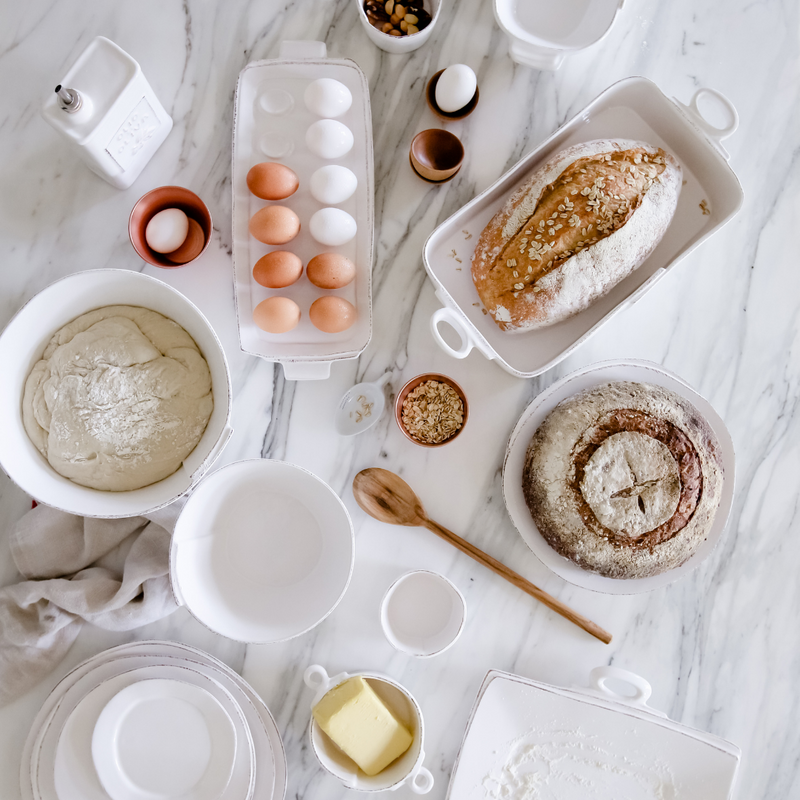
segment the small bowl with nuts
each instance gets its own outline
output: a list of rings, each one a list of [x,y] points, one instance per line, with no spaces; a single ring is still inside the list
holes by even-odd
[[[395,416],[399,429],[409,440],[418,445],[426,447],[437,447],[453,441],[463,429],[468,419],[468,405],[466,397],[460,386],[450,378],[441,374],[428,373],[418,376],[407,382],[398,393],[395,405]]]
[[[359,9],[359,18],[369,38],[380,48],[390,53],[401,54],[411,52],[424,44],[430,36],[439,14],[441,0],[409,0],[405,3],[394,0],[355,0]]]

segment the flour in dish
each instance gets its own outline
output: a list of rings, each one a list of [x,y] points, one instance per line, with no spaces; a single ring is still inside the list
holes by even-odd
[[[211,378],[208,364],[191,336],[180,325],[156,312],[141,307],[109,306],[87,312],[60,329],[52,338],[26,380],[22,405],[23,421],[28,436],[57,473],[81,485],[105,491],[128,491],[147,486],[173,474],[201,439],[213,409]]]

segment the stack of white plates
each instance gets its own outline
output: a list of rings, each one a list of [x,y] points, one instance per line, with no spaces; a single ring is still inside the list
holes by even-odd
[[[123,645],[100,653],[74,669],[55,688],[36,717],[24,749],[20,775],[23,800],[283,800],[286,787],[286,759],[280,735],[272,715],[253,689],[226,665],[200,650],[174,642],[148,641]]]

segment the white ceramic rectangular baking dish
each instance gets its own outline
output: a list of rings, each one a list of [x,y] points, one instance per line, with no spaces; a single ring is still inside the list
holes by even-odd
[[[372,327],[371,286],[374,203],[372,133],[368,83],[362,70],[352,60],[327,58],[324,42],[283,42],[279,59],[252,62],[239,73],[234,109],[232,172],[233,211],[232,224],[235,297],[240,346],[243,351],[282,364],[287,380],[328,378],[332,361],[356,358],[370,342]],[[271,250],[287,249],[299,256],[305,265],[320,252],[339,252],[356,264],[356,278],[350,285],[331,293],[345,298],[357,308],[357,320],[348,330],[334,334],[323,333],[314,327],[307,316],[311,303],[324,293],[302,276],[294,285],[276,291],[262,287],[252,278],[252,269],[258,259]],[[288,165],[298,175],[300,186],[296,193],[281,203],[299,214],[301,231],[289,244],[271,248],[249,235],[248,223],[253,214],[268,203],[249,193],[245,177],[252,166],[267,159]],[[344,157],[327,162],[311,153],[305,143],[306,128],[318,118],[306,109],[302,95],[310,82],[323,77],[338,80],[349,89],[354,99],[349,110],[338,119],[354,133],[354,147]],[[338,206],[357,220],[357,234],[353,240],[336,248],[316,243],[308,230],[309,217],[323,206],[310,195],[309,182],[313,171],[327,164],[339,164],[352,170],[359,182],[354,196]],[[269,334],[253,323],[252,310],[265,298],[276,295],[288,296],[300,305],[301,319],[296,329],[284,334]],[[282,99],[291,94],[291,107],[273,114],[266,110],[260,100],[276,90]]]
[[[663,800],[670,797],[685,800],[728,800],[731,796],[741,754],[739,748],[723,739],[670,720],[646,704],[652,690],[648,682],[636,674],[614,667],[599,667],[591,672],[589,689],[565,689],[495,670],[488,671],[479,691],[452,774],[447,800],[515,800],[557,797],[561,800]],[[622,683],[634,693],[621,695],[612,688]]]
[[[738,127],[738,115],[730,102],[714,90],[700,89],[688,106],[667,98],[653,82],[641,77],[630,77],[611,86],[514,167],[433,231],[423,247],[423,261],[443,306],[431,318],[432,333],[442,349],[457,358],[464,358],[474,347],[512,374],[526,379],[541,374],[563,360],[620,311],[634,303],[683,258],[734,217],[741,207],[745,196],[721,142]],[[685,180],[674,218],[661,242],[645,263],[582,313],[554,325],[522,334],[505,334],[485,312],[471,278],[470,267],[476,241],[484,227],[531,172],[554,153],[574,144],[601,138],[621,138],[641,140],[668,150],[681,162]],[[705,94],[713,95],[728,111],[731,123],[723,129],[715,128],[701,116],[697,100]],[[458,349],[447,344],[437,328],[445,321],[461,335]]]
[[[494,12],[497,23],[509,39],[509,55],[516,63],[542,70],[555,70],[559,68],[565,56],[596,44],[608,34],[625,0],[561,0],[555,3],[550,0],[494,0]]]

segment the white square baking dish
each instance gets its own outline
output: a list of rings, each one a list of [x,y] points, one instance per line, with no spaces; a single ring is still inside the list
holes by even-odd
[[[687,106],[666,97],[654,83],[642,77],[630,77],[611,86],[521,161],[432,232],[423,247],[423,262],[444,307],[435,311],[431,319],[432,333],[443,350],[455,358],[464,358],[474,347],[511,374],[523,378],[539,375],[562,361],[612,317],[635,302],[683,258],[733,218],[743,204],[744,193],[720,141],[733,133],[738,125],[738,115],[730,102],[714,90],[700,89]],[[664,148],[680,161],[685,179],[674,218],[661,242],[644,264],[583,312],[552,326],[520,334],[503,333],[485,311],[472,281],[470,267],[478,235],[530,172],[556,152],[574,144],[601,138],[637,139]],[[715,128],[703,118],[696,103],[705,94],[713,95],[727,110],[731,121],[725,128]],[[459,348],[449,346],[437,328],[444,321],[457,331],[461,340]]]
[[[328,378],[332,361],[356,358],[370,342],[372,327],[371,286],[374,204],[372,130],[368,85],[365,75],[352,60],[327,58],[324,42],[283,42],[279,59],[249,63],[239,74],[234,109],[232,173],[233,212],[232,223],[235,300],[241,350],[282,364],[287,380]],[[250,235],[248,225],[251,215],[268,203],[250,194],[245,179],[250,168],[261,161],[276,161],[289,167],[299,176],[299,190],[279,204],[289,207],[300,217],[301,232],[288,244],[275,247],[263,244]],[[312,285],[305,275],[288,288],[272,290],[259,285],[251,275],[256,261],[271,250],[288,250],[299,256],[305,266],[312,257],[325,251],[345,254],[356,266],[356,280],[342,289],[326,292]],[[343,83],[352,92],[352,105],[338,120],[350,129],[355,140],[351,151],[341,158],[327,161],[311,153],[305,142],[306,128],[318,119],[305,107],[303,94],[310,81],[328,77]],[[314,170],[331,163],[350,168],[359,181],[354,195],[337,206],[356,219],[357,236],[345,245],[334,247],[319,244],[311,236],[308,223],[312,214],[324,206],[310,195],[309,182]],[[320,332],[311,324],[307,313],[312,302],[325,293],[341,296],[356,306],[357,320],[348,330],[333,334]],[[253,310],[262,300],[275,295],[287,296],[299,304],[302,316],[297,327],[286,334],[270,334],[253,323]],[[271,107],[262,100],[292,98],[288,108]]]
[[[640,675],[616,667],[602,666],[591,671],[588,689],[554,686],[496,670],[489,671],[480,687],[451,777],[446,800],[514,800],[518,798],[557,797],[561,800],[650,800],[672,798],[684,800],[730,800],[742,751],[726,740],[673,721],[647,704],[653,688]],[[616,686],[625,687],[625,695],[614,690]]]

